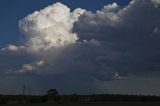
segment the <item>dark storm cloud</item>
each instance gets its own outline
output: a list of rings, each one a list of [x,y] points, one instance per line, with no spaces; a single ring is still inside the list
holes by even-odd
[[[107,7],[105,12],[105,8],[101,11],[101,15],[98,10],[96,13],[89,12],[85,12],[79,19],[79,21],[75,23],[74,30],[78,35],[81,41],[82,40],[89,40],[94,38],[95,39],[99,42],[103,42],[102,46],[105,48],[100,52],[105,52],[106,48],[110,50],[114,53],[119,53],[118,58],[114,57],[117,59],[110,61],[106,56],[106,60],[104,62],[106,65],[112,67],[116,72],[124,74],[126,73],[137,74],[156,71],[159,70],[160,54],[159,56],[160,50],[159,44],[160,36],[159,38],[160,33],[158,32],[160,25],[160,12],[159,14],[160,9],[159,6],[155,6],[151,1],[139,0],[133,0],[127,7],[123,8],[117,7],[114,3],[110,8],[112,7],[112,10],[109,11],[109,6]],[[119,9],[117,11],[117,8],[121,8]]]

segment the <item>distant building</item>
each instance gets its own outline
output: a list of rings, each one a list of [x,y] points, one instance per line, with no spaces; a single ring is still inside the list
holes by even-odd
[[[57,90],[55,89],[51,89],[47,91],[48,98],[48,102],[51,104],[58,102],[58,97],[59,95]]]

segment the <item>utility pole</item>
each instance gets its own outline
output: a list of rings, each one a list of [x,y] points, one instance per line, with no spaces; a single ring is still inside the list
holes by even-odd
[[[26,86],[24,84],[23,87],[23,97],[25,94]]]
[[[31,90],[29,86],[28,87],[28,96],[31,96]]]
[[[22,106],[25,104],[25,97],[26,87],[27,86],[23,85],[22,90]]]

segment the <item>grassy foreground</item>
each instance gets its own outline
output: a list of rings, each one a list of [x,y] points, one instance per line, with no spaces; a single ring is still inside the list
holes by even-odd
[[[77,104],[79,103],[71,104],[26,104],[24,105],[20,104],[22,105],[18,104],[12,104],[0,105],[1,106],[160,106],[160,102],[107,102],[105,103],[87,103]]]

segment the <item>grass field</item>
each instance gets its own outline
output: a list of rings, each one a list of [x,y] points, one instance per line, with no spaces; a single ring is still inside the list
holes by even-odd
[[[18,104],[12,104],[0,105],[1,106],[160,106],[160,102],[108,102],[106,103],[87,103],[83,104],[85,103],[81,104],[26,104],[24,105],[20,104],[22,105]]]

